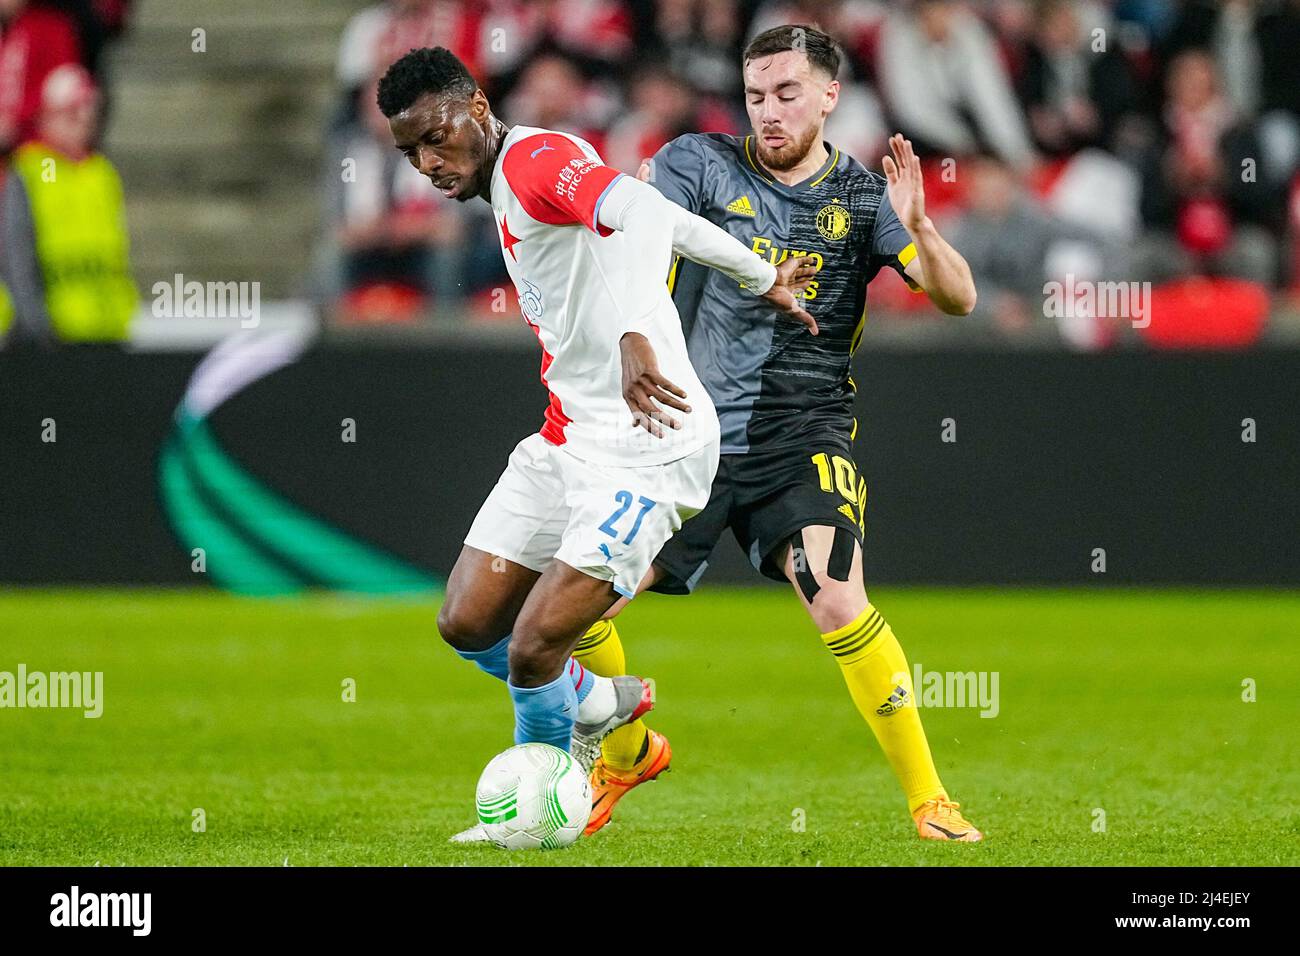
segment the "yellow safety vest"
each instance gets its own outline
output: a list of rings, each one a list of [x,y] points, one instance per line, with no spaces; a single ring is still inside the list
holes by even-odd
[[[12,322],[14,312],[11,298],[4,282],[0,280],[0,341],[2,341]],[[5,186],[5,170],[0,167],[0,196],[2,196]],[[0,246],[0,254],[3,254],[3,248]]]
[[[0,281],[0,338],[2,340],[12,322],[13,314],[13,308],[11,299],[4,283]]]
[[[13,154],[13,170],[22,178],[33,218],[38,258],[44,280],[47,306],[55,335],[65,341],[112,341],[125,339],[139,298],[129,270],[129,246],[121,183],[116,171],[106,157],[96,153],[78,162],[41,143],[32,142],[21,147]]]

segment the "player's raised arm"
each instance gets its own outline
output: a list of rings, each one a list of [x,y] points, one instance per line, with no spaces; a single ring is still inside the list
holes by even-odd
[[[724,230],[667,199],[656,188],[626,175],[610,186],[599,207],[598,220],[601,226],[622,231],[633,247],[634,261],[646,264],[646,268],[632,269],[631,281],[637,284],[639,294],[631,296],[631,301],[645,303],[648,312],[654,295],[662,294],[663,274],[673,251],[703,265],[714,268],[736,280],[744,289],[769,301],[776,310],[802,322],[815,335],[818,331],[816,321],[803,307],[795,293],[803,290],[815,274],[815,260],[809,257],[793,257],[777,266],[758,256]],[[662,263],[665,269],[656,271],[652,264]]]
[[[925,199],[920,163],[909,141],[899,133],[890,138],[891,156],[884,156],[883,163],[890,205],[915,246],[916,254],[904,267],[905,274],[917,286],[922,289],[940,310],[951,315],[967,315],[975,308],[976,288],[970,268],[966,261],[939,233],[925,212]]]

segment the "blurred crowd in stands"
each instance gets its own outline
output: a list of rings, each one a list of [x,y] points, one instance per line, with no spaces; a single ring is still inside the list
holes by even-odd
[[[609,164],[629,172],[674,136],[693,131],[748,132],[741,94],[740,50],[753,34],[779,23],[814,23],[836,36],[846,52],[839,105],[827,125],[826,139],[877,171],[891,130],[910,136],[925,159],[930,212],[972,263],[981,293],[976,320],[1013,335],[1044,323],[1044,284],[1053,279],[1142,281],[1192,302],[1224,303],[1248,325],[1261,325],[1271,300],[1300,280],[1295,237],[1300,216],[1300,0],[899,0],[546,0],[385,0],[355,15],[343,37],[336,70],[341,93],[325,175],[328,230],[317,264],[319,293],[358,319],[416,314],[430,297],[434,315],[492,317],[493,291],[507,285],[487,205],[445,203],[396,153],[373,102],[377,77],[411,46],[444,45],[469,65],[505,122],[572,130],[594,143]],[[917,319],[939,317],[884,274],[872,286],[873,309],[917,310]],[[1101,344],[1107,333],[1096,323],[1065,318],[1059,331],[1082,346]],[[347,157],[358,165],[354,182],[338,174]]]
[[[1171,344],[1253,342],[1279,303],[1300,302],[1300,0],[396,0],[360,8],[344,30],[336,57],[337,100],[324,132],[323,225],[307,283],[314,299],[347,322],[513,320],[517,317],[487,204],[446,202],[393,149],[387,123],[375,105],[375,85],[389,64],[413,46],[446,45],[470,66],[504,121],[573,131],[592,142],[610,165],[632,172],[667,141],[687,131],[748,132],[742,94],[740,52],[753,34],[781,23],[814,23],[837,37],[845,52],[839,103],[827,124],[826,139],[875,170],[895,129],[910,137],[925,161],[928,211],[972,265],[981,295],[973,324],[1012,338],[1050,330],[1083,348],[1105,345],[1115,326],[1089,314],[1050,315],[1044,301],[1047,283],[1151,283],[1153,299],[1179,318],[1147,336]],[[136,299],[131,283],[120,181],[98,145],[106,111],[103,51],[127,27],[132,0],[0,0],[0,338],[114,339],[124,337]],[[886,269],[871,287],[872,314],[902,314],[914,323],[946,321]]]
[[[138,300],[128,256],[129,242],[121,181],[111,162],[97,148],[104,124],[104,50],[124,31],[133,0],[0,0],[0,342],[111,341],[126,339]]]

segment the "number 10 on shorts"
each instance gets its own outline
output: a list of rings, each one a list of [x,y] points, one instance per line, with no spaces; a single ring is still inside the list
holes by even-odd
[[[619,503],[619,507],[600,525],[600,530],[611,537],[618,538],[619,532],[615,526],[632,507],[634,496],[630,491],[620,490],[615,495],[615,501]],[[658,503],[643,496],[636,499],[640,509],[629,531],[623,540],[623,544],[631,544],[640,529],[643,520],[649,511]]]

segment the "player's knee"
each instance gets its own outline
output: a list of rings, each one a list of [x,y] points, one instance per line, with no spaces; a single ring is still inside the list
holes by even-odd
[[[553,674],[565,657],[560,646],[549,640],[543,632],[526,622],[517,622],[510,644],[509,653],[509,671],[513,682],[531,686]]]
[[[810,614],[821,633],[829,633],[852,623],[865,609],[867,602],[866,595],[860,587],[850,586],[848,582],[839,582],[831,580],[823,583],[812,603]]]
[[[485,649],[500,641],[504,634],[491,622],[465,608],[462,603],[449,596],[439,610],[437,617],[437,628],[442,639],[453,648],[459,651],[476,651]]]

